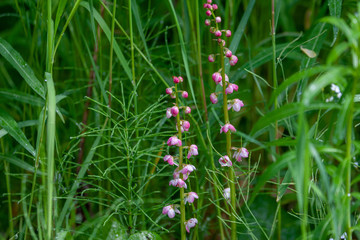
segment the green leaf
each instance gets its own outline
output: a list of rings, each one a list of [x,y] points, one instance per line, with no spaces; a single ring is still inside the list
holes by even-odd
[[[17,51],[12,48],[12,46],[3,39],[0,36],[0,54],[15,68],[24,79],[31,88],[43,98],[45,99],[45,89],[43,85],[41,83],[36,77],[33,71],[28,65]]]
[[[330,16],[338,18],[340,18],[341,14],[342,2],[342,0],[329,0],[328,4],[330,13]],[[337,38],[338,32],[339,29],[335,26],[333,28],[333,32],[334,36],[333,43],[334,44]]]
[[[156,240],[160,240],[162,239],[157,233],[148,231],[141,231],[143,232],[136,233],[130,236],[128,240],[150,240],[148,239]]]
[[[23,132],[20,129],[16,121],[6,112],[2,109],[0,109],[0,126],[6,130],[15,140],[34,156],[35,156],[35,151]]]
[[[0,89],[0,96],[9,100],[16,101],[18,101],[22,103],[29,104],[35,106],[44,106],[44,100],[38,97],[20,91],[9,89]]]
[[[34,172],[34,167],[31,165],[20,159],[13,156],[8,156],[0,154],[0,159],[1,159],[9,163],[17,166],[25,170],[25,171]],[[39,171],[38,172],[39,174]]]

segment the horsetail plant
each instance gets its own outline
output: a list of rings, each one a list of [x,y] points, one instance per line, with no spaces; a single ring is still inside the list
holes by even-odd
[[[189,93],[178,89],[178,84],[183,82],[183,78],[181,76],[177,77],[173,76],[174,86],[166,89],[166,93],[175,100],[174,106],[166,109],[166,117],[170,119],[172,117],[176,117],[176,126],[177,134],[169,138],[167,142],[167,146],[177,146],[179,150],[178,156],[165,155],[163,160],[173,167],[173,165],[177,166],[173,174],[173,178],[169,183],[169,185],[180,188],[180,210],[177,209],[178,205],[172,204],[164,207],[162,213],[167,215],[171,218],[175,217],[175,213],[180,214],[181,238],[182,240],[186,240],[186,231],[190,234],[190,228],[194,228],[199,221],[195,218],[186,219],[185,203],[193,203],[195,199],[199,199],[196,192],[185,193],[185,189],[187,189],[187,185],[185,181],[188,179],[190,173],[197,169],[192,164],[185,164],[183,150],[188,149],[187,160],[194,156],[198,155],[198,148],[194,143],[189,146],[183,146],[183,133],[189,131],[190,127],[189,121],[185,120],[185,116],[191,112],[191,108],[188,106],[180,106],[180,93],[183,98],[187,98]],[[181,110],[184,112],[183,119],[180,118]]]

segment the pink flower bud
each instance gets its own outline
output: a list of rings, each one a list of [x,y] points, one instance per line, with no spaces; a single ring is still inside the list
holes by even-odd
[[[172,88],[166,88],[166,94],[171,95],[173,93]]]
[[[212,6],[213,10],[217,10],[218,8],[217,4],[213,4]]]
[[[232,34],[230,30],[226,30],[226,37],[231,37]]]
[[[233,54],[230,58],[229,62],[231,66],[233,66],[238,62],[238,58],[234,55]]]
[[[228,48],[225,52],[225,56],[229,58],[232,56],[232,53]]]
[[[182,146],[182,141],[175,136],[173,136],[169,138],[167,142],[167,145],[170,146]]]
[[[226,43],[225,40],[224,40],[220,38],[217,39],[217,40],[220,46],[221,43],[223,45],[224,47]]]
[[[184,120],[182,122],[182,126],[185,131],[189,131],[190,125],[190,123],[188,121]]]
[[[223,195],[226,200],[229,200],[230,198],[230,188],[225,188],[223,192]]]
[[[169,155],[165,155],[163,159],[164,159],[164,161],[169,163],[169,165],[174,165],[174,160],[173,156]]]
[[[224,156],[219,159],[219,162],[222,167],[226,166],[228,167],[232,166],[232,162],[231,161],[227,155]]]
[[[220,73],[219,72],[215,72],[212,76],[212,78],[216,84],[220,83],[222,81],[222,77]]]
[[[215,61],[215,57],[214,54],[212,54],[208,56],[208,61],[210,62],[214,62]]]
[[[211,93],[210,98],[211,102],[214,104],[216,104],[218,101],[217,95],[215,93]]]
[[[216,37],[220,37],[222,35],[221,31],[217,30],[215,33],[215,35]]]
[[[212,3],[212,0],[207,0],[207,3],[210,4]]]
[[[211,32],[209,33],[215,33],[216,29],[215,27],[210,27],[209,31]]]
[[[179,112],[179,108],[177,106],[173,106],[171,109],[171,113],[173,117],[177,116],[177,115]]]
[[[183,79],[180,75],[178,78],[180,83],[184,82],[183,81]]]
[[[166,214],[165,215],[167,214],[169,218],[174,218],[175,214],[176,213],[180,214],[180,211],[173,205],[167,205],[169,206],[165,206],[163,209],[162,214]]]
[[[211,24],[211,21],[208,19],[205,20],[205,25],[208,26],[212,25]]]
[[[196,197],[197,200],[198,198],[198,197],[197,193],[193,192],[191,192],[183,194],[185,195],[184,200],[184,204],[189,203],[193,203]]]
[[[193,218],[189,219],[189,220],[185,222],[186,228],[186,230],[189,234],[190,232],[190,228],[191,228],[195,227],[198,222],[199,221],[195,218]]]
[[[197,146],[193,144],[193,145],[190,146],[189,149],[187,157],[189,159],[193,154],[194,156],[198,155],[198,148]]]
[[[225,90],[225,93],[228,94],[229,94],[233,93],[233,89],[234,91],[232,84],[229,84]]]
[[[204,9],[208,8],[208,4],[206,3],[204,3],[203,6],[203,8],[206,8]]]
[[[185,110],[185,114],[190,114],[191,112],[191,108],[187,106],[186,106]]]
[[[179,81],[178,77],[174,76],[171,78],[173,78],[173,82],[176,84],[180,82]]]
[[[244,104],[241,100],[237,99],[235,99],[231,101],[228,105],[228,109],[229,111],[232,107],[234,111],[239,112],[244,105]]]
[[[184,98],[188,98],[188,92],[184,91],[182,93],[182,97]]]
[[[215,20],[218,24],[219,23],[221,22],[221,17],[216,17]]]
[[[166,116],[167,118],[171,118],[172,114],[171,113],[171,108],[167,108],[166,112]]]
[[[211,11],[209,10],[207,10],[206,13],[207,16],[211,16]]]
[[[238,150],[234,152],[233,157],[234,158],[238,161],[240,161],[238,162],[242,161],[242,158],[247,158],[249,155],[249,153],[247,149],[243,147]]]
[[[175,179],[174,179],[169,182],[169,187],[170,185],[181,188],[185,188],[186,190],[187,186],[185,182],[183,182],[185,181],[179,178]]]
[[[225,124],[225,125],[221,127],[220,132],[220,133],[224,133],[222,132],[226,133],[230,130],[232,132],[236,132],[236,130],[234,126],[232,124],[229,123]]]

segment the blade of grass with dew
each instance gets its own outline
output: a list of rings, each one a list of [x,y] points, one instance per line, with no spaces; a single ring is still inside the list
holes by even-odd
[[[26,120],[28,121],[19,122],[17,123],[19,128],[30,127],[28,126],[33,126],[37,125],[37,120]],[[9,133],[4,129],[1,129],[0,132],[0,138],[1,138]]]
[[[33,90],[43,98],[45,98],[45,89],[44,87],[39,80],[38,80],[33,71],[28,65],[17,51],[8,43],[2,38],[0,36],[0,54],[15,68]]]
[[[25,93],[21,91],[10,89],[0,89],[0,96],[9,100],[16,101],[20,101],[18,102],[29,104],[31,105],[40,107],[44,105],[44,103],[45,103],[43,99],[33,95]]]
[[[330,16],[338,18],[342,17],[341,16],[342,0],[329,0],[328,3],[329,8]],[[333,39],[332,46],[336,42],[339,29],[335,26],[333,26]]]
[[[8,156],[1,154],[0,155],[0,159],[2,159],[2,160],[19,167],[25,170],[25,171],[34,172],[34,167],[28,163],[23,160],[20,159],[14,156]]]
[[[171,0],[168,0],[174,20],[175,21],[179,36],[179,39],[181,47],[181,51],[185,69],[189,85],[192,96],[194,103],[195,106],[201,122],[203,122],[199,109],[197,106],[195,95],[192,84],[191,75],[189,68],[189,65],[187,57],[186,47],[184,41],[183,36],[179,22],[177,18],[176,12],[173,5]]]

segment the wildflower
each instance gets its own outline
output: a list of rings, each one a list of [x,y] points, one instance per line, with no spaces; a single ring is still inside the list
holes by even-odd
[[[211,23],[209,19],[206,19],[205,21],[205,25],[208,26],[210,26]]]
[[[207,3],[210,4],[212,3],[212,0],[207,0]]]
[[[235,99],[231,101],[230,102],[228,105],[228,109],[229,111],[232,107],[234,111],[239,112],[244,105],[244,104],[241,100],[237,99]]]
[[[210,98],[211,102],[214,104],[216,104],[218,101],[217,95],[215,93],[211,93]]]
[[[170,165],[174,165],[174,157],[170,155],[165,155],[163,159],[164,159],[164,161],[169,163]]]
[[[173,82],[176,84],[180,82],[178,77],[175,76],[171,77],[173,78]]]
[[[238,162],[242,161],[242,158],[247,158],[249,155],[249,153],[247,149],[243,147],[238,150],[234,152],[233,157],[234,158],[238,161],[240,161]]]
[[[189,159],[193,154],[194,156],[198,155],[198,148],[197,146],[193,144],[193,145],[190,146],[189,149],[187,157]]]
[[[225,125],[221,127],[220,132],[221,134],[222,132],[226,133],[230,130],[232,132],[236,132],[236,130],[234,126],[232,124],[228,123],[226,124]]]
[[[177,116],[178,112],[179,114],[179,108],[177,106],[173,106],[171,109],[171,113],[173,117],[174,115],[174,117]]]
[[[225,83],[229,83],[229,79],[227,74],[225,74]],[[223,86],[222,81],[220,82],[220,86]]]
[[[197,193],[193,192],[188,192],[190,193],[185,193],[184,203],[186,204],[187,203],[193,203],[196,197],[197,200],[198,198],[198,197]]]
[[[167,108],[166,112],[166,116],[167,118],[171,118],[172,114],[171,113],[171,108]]]
[[[186,114],[190,114],[191,112],[191,108],[187,106],[185,108],[185,112]]]
[[[190,228],[196,227],[195,226],[198,222],[199,221],[195,218],[192,218],[190,219],[189,220],[185,222],[186,227],[186,231],[189,233],[190,232]]]
[[[188,164],[187,164],[179,171],[178,172],[178,173],[182,173],[183,175],[183,179],[184,181],[187,180],[188,177],[190,173],[194,171],[195,170],[196,170],[195,166]]]
[[[335,85],[336,84],[331,84],[331,90],[335,92],[337,94],[337,98],[341,98],[342,94],[340,90],[339,86]]]
[[[180,126],[181,132],[188,131],[189,131],[190,125],[190,123],[189,122],[185,120],[181,120],[180,122]],[[176,129],[178,130],[178,128],[176,125]]]
[[[226,200],[229,200],[230,198],[230,188],[225,188],[223,192],[223,195]]]
[[[225,93],[228,94],[229,94],[233,93],[234,89],[236,91],[238,91],[238,86],[235,84],[229,83],[229,84],[225,90]]]
[[[180,75],[178,78],[180,83],[184,82],[183,81],[183,79]]]
[[[215,20],[218,24],[219,23],[221,22],[221,17],[216,17]]]
[[[217,30],[218,31],[214,31],[216,32],[214,33],[216,37],[220,37],[222,35],[221,31]]]
[[[182,141],[175,136],[173,136],[169,138],[167,142],[168,146],[174,146],[174,145],[178,146],[182,146]]]
[[[171,95],[173,93],[172,88],[166,88],[166,94]]]
[[[212,78],[215,82],[217,84],[221,82],[222,81],[222,77],[220,73],[219,72],[215,72],[214,74],[213,72]]]
[[[214,62],[215,61],[215,57],[214,54],[212,54],[208,56],[208,61],[210,62]]]
[[[238,58],[234,55],[233,54],[230,58],[230,61],[229,62],[231,66],[233,66],[238,62]]]
[[[181,188],[185,188],[186,190],[187,186],[185,182],[183,182],[185,181],[179,178],[175,178],[177,179],[174,179],[169,182],[169,187],[170,185]]]
[[[207,10],[206,13],[207,16],[211,16],[211,11],[209,10]]]
[[[217,4],[213,4],[212,6],[213,10],[217,10],[218,8]]]
[[[224,156],[219,159],[219,163],[220,163],[222,167],[227,166],[229,167],[232,166],[232,162],[231,161],[227,155]]]
[[[226,30],[225,34],[227,38],[228,37],[231,37],[232,34],[230,30]]]
[[[176,213],[180,214],[180,211],[173,205],[169,205],[165,207],[164,206],[162,213],[163,214],[167,214],[169,218],[174,218],[175,214]]]
[[[229,58],[232,56],[232,53],[228,48],[225,52],[225,56]]]
[[[184,91],[182,93],[182,97],[184,98],[188,98],[188,92]]]

